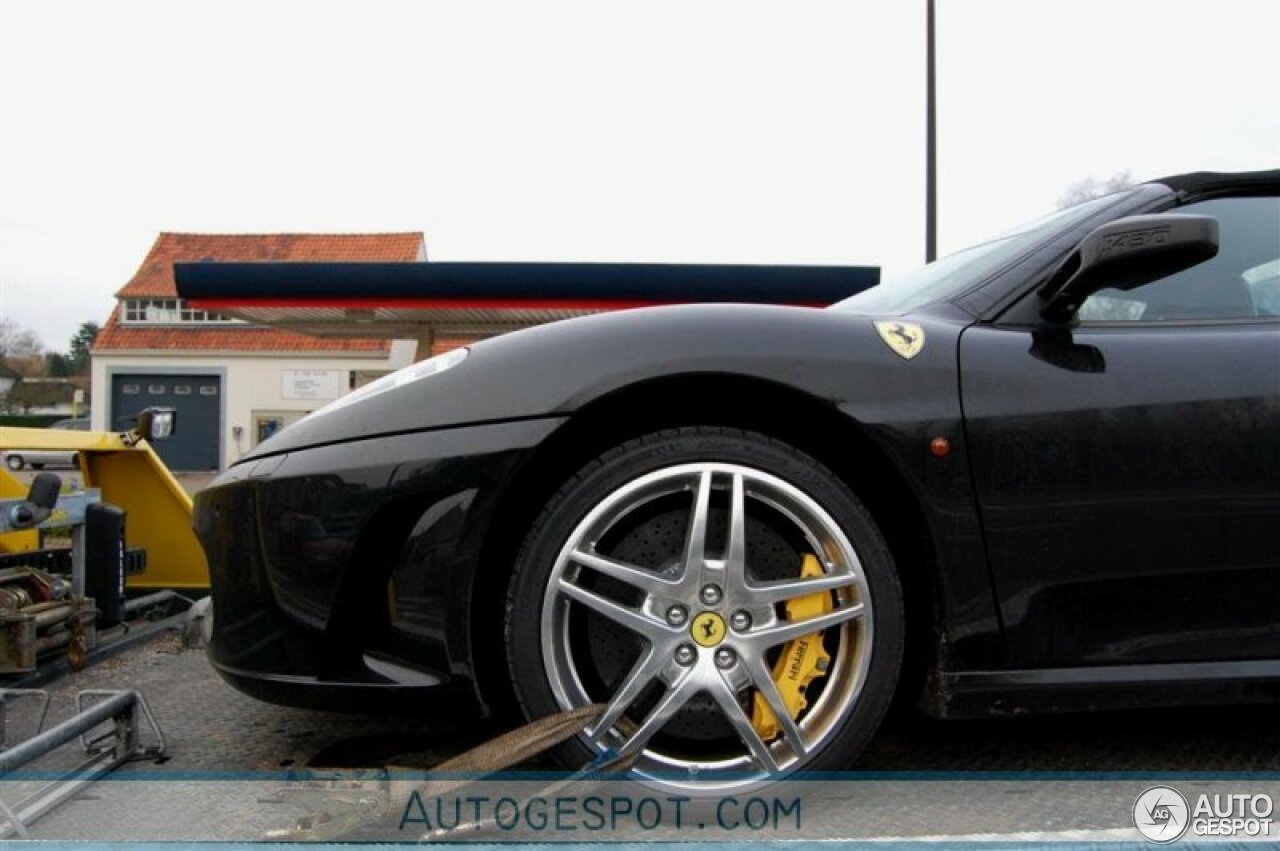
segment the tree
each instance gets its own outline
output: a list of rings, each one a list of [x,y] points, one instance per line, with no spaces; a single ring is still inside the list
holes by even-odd
[[[43,354],[43,346],[35,332],[20,326],[13,319],[3,317],[0,321],[0,358],[8,359],[25,359]]]
[[[10,390],[6,402],[10,408],[19,410],[24,414],[29,414],[32,408],[46,408],[69,402],[74,389],[71,385],[63,383],[48,383],[39,381],[33,382],[21,381]]]
[[[70,375],[81,375],[88,372],[90,364],[90,350],[94,341],[101,329],[99,323],[87,321],[82,323],[70,342],[70,347],[66,358],[68,365],[71,370]]]
[[[70,377],[76,374],[73,368],[72,363],[68,356],[57,352],[50,352],[45,354],[45,360],[46,372],[49,377],[56,377],[63,378]]]
[[[0,401],[0,405],[6,412],[17,408],[27,409],[30,404],[21,400],[21,378],[45,375],[46,365],[43,347],[38,337],[32,330],[21,327],[14,319],[0,317],[0,362],[5,368],[6,377],[13,376],[19,377]]]
[[[21,376],[25,378],[36,378],[45,377],[47,373],[47,366],[45,354],[41,352],[20,356],[10,356],[4,358],[5,364]]]
[[[1124,190],[1135,185],[1131,172],[1128,169],[1114,173],[1111,177],[1101,180],[1092,176],[1073,183],[1058,200],[1058,208],[1064,209],[1092,199]]]

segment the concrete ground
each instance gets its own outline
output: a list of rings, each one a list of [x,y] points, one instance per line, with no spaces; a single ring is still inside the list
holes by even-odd
[[[936,722],[906,711],[891,719],[856,765],[849,783],[808,784],[805,796],[805,836],[854,838],[998,835],[1004,838],[1139,839],[1132,825],[1133,801],[1145,789],[1163,778],[1189,796],[1197,790],[1280,793],[1280,730],[1273,707],[1152,711],[966,722]],[[340,715],[260,703],[231,689],[213,673],[202,651],[186,649],[170,634],[51,685],[54,721],[69,714],[76,689],[135,688],[146,696],[168,739],[167,758],[126,765],[113,781],[99,783],[37,824],[34,837],[62,839],[254,839],[291,826],[308,809],[297,804],[265,801],[300,769],[378,769],[387,765],[427,769],[494,734],[493,730],[475,729],[470,718],[431,720]],[[9,741],[20,739],[34,722],[32,705],[16,701],[9,710]],[[355,831],[353,839],[415,838],[398,832],[394,823]],[[79,755],[69,748],[36,766],[52,770],[69,767]],[[13,783],[0,780],[0,796],[11,803],[19,796]],[[613,835],[577,838],[620,839],[632,835],[622,830]],[[631,838],[681,836],[640,832]],[[716,834],[716,839],[770,837]]]

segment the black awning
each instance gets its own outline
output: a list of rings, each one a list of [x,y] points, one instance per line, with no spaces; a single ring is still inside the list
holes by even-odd
[[[451,307],[550,307],[594,309],[639,305],[700,302],[743,302],[821,306],[833,303],[878,283],[878,267],[595,263],[345,262],[201,262],[175,263],[175,275],[179,297],[214,310],[233,306],[366,307],[442,308]]]

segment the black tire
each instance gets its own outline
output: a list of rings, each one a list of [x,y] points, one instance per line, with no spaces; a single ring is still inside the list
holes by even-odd
[[[36,470],[43,470],[45,465],[44,463],[33,463],[29,466]]]
[[[14,471],[21,471],[25,466],[23,458],[21,455],[9,454],[6,457],[5,462],[8,469]]]
[[[560,549],[581,519],[612,491],[646,473],[684,463],[713,462],[742,465],[767,472],[802,490],[826,510],[853,544],[864,571],[873,602],[874,639],[866,678],[855,705],[838,728],[803,767],[804,771],[846,770],[869,742],[891,701],[902,661],[904,624],[902,594],[892,556],[873,520],[849,488],[817,460],[788,445],[760,434],[724,427],[697,426],[673,429],[646,435],[613,448],[582,468],[565,482],[530,528],[516,561],[507,599],[506,642],[511,680],[524,714],[531,720],[560,712],[545,671],[540,631],[542,600]],[[567,767],[578,768],[595,756],[585,743],[575,738],[559,748],[555,754]]]

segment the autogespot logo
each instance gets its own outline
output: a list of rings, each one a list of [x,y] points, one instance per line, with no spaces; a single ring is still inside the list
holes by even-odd
[[[1189,806],[1185,797],[1174,789],[1164,786],[1155,786],[1144,791],[1135,801],[1133,813],[1134,824],[1147,840],[1158,843],[1172,842],[1182,837],[1187,831],[1189,824]]]

